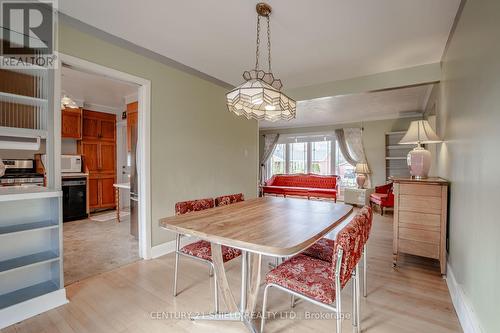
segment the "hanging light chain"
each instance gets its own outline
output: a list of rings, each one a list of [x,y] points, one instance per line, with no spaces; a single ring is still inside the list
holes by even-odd
[[[259,56],[260,38],[260,15],[257,15],[257,30],[256,49],[256,57],[255,70],[257,71],[259,68]]]
[[[271,39],[270,24],[270,20],[269,15],[265,18],[267,18],[267,34],[268,58],[268,72],[270,73],[272,72],[271,67]]]

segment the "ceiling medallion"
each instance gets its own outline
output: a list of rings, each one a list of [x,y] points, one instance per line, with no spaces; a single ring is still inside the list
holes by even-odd
[[[226,101],[228,110],[238,115],[243,115],[249,119],[265,120],[272,121],[294,119],[296,114],[296,102],[281,92],[282,84],[281,79],[275,78],[271,70],[271,52],[270,29],[270,16],[272,9],[267,3],[259,3],[256,5],[257,17],[257,31],[256,58],[255,69],[243,72],[244,83],[230,91],[226,95]],[[259,68],[260,34],[260,21],[261,17],[265,18],[267,22],[268,71],[267,72]]]

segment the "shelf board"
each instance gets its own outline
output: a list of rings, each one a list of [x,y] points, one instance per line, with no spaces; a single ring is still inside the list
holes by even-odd
[[[389,160],[405,160],[407,159],[406,155],[405,157],[387,157],[384,159]]]
[[[34,199],[39,199],[55,197],[61,197],[63,192],[52,189],[46,187],[38,186],[5,186],[0,188],[0,202],[11,201],[23,200]]]
[[[41,283],[17,290],[6,294],[0,295],[0,309],[1,309],[23,302],[31,299],[37,297],[47,294],[54,291],[58,290],[60,288],[52,281],[46,281]]]
[[[34,129],[20,128],[10,127],[0,126],[0,136],[16,137],[27,138],[35,138],[39,137],[42,139],[46,139],[48,135],[48,131],[46,130]]]
[[[59,260],[59,255],[52,251],[46,251],[24,256],[2,261],[0,261],[0,274],[8,272],[14,270],[52,262]]]
[[[401,149],[412,150],[413,148],[414,147],[409,147],[405,145],[387,145],[386,148],[391,150],[392,149]]]
[[[57,221],[48,220],[46,221],[34,222],[30,223],[18,224],[4,226],[0,226],[0,236],[5,235],[16,233],[42,230],[58,228],[59,226]]]
[[[15,103],[26,105],[35,106],[48,106],[48,99],[44,99],[38,98],[22,95],[8,93],[4,92],[0,92],[0,100],[6,101],[6,99],[10,99],[11,100]]]

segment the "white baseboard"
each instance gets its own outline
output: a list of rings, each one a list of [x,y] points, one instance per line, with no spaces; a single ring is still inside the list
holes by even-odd
[[[64,288],[63,288],[47,294],[22,302],[0,310],[0,329],[1,329],[24,320],[67,303],[66,292]]]
[[[483,332],[479,323],[479,321],[473,308],[463,291],[460,285],[457,283],[450,265],[448,263],[447,268],[447,273],[446,280],[453,304],[463,330],[466,333],[479,333]]]
[[[156,246],[151,247],[151,258],[157,258],[175,251],[175,240],[171,240],[173,241],[166,242]],[[199,240],[197,237],[189,236],[185,236],[181,238],[181,247],[187,245],[196,241]]]

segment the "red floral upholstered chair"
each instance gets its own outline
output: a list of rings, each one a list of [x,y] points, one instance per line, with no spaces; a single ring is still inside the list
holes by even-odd
[[[366,297],[367,295],[367,248],[366,244],[369,238],[370,233],[372,225],[373,215],[371,207],[365,206],[359,211],[358,216],[363,216],[364,220],[360,217],[360,221],[364,222],[362,231],[363,235],[363,240],[364,244],[363,251],[363,296]],[[315,258],[331,262],[333,257],[334,245],[335,244],[334,240],[326,238],[322,238],[314,244],[300,254],[303,254]],[[294,301],[292,299],[292,306],[294,305]]]
[[[364,244],[364,230],[366,223],[366,217],[360,213],[355,216],[337,235],[331,260],[327,261],[301,254],[295,256],[287,260],[268,273],[265,278],[266,284],[263,301],[262,314],[266,313],[268,291],[271,286],[323,307],[336,313],[337,332],[340,333],[342,323],[341,292],[352,276],[353,282],[353,326],[358,330],[359,322],[359,281],[358,276],[359,264]],[[261,332],[264,332],[265,316],[263,316],[261,323]]]
[[[380,186],[375,187],[375,193],[370,194],[370,205],[379,205],[381,212],[382,216],[384,212],[384,208],[393,208],[394,206],[393,182]]]
[[[177,296],[177,283],[179,259],[179,255],[190,257],[204,262],[208,264],[210,268],[210,272],[214,271],[214,269],[211,254],[211,243],[203,240],[197,241],[180,248],[180,243],[181,235],[177,233],[176,241],[175,262],[174,277],[173,296]],[[209,209],[214,207],[214,198],[207,198],[196,200],[175,203],[175,211],[176,215],[182,215],[187,213]],[[227,246],[222,246],[222,251],[223,261],[226,262],[235,258],[241,255],[241,251]],[[219,312],[218,291],[217,280],[214,278],[214,293],[215,312]]]
[[[241,193],[237,193],[239,194],[234,194],[217,197],[215,199],[215,206],[223,206],[239,202],[244,201],[244,195]]]

